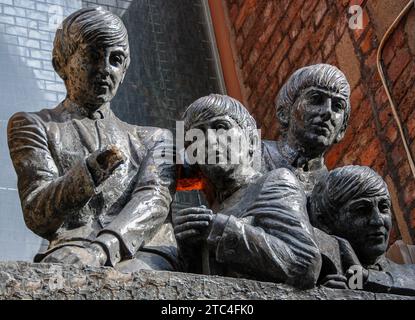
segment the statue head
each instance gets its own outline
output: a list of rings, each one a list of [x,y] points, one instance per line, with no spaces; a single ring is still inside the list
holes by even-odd
[[[64,20],[55,35],[52,61],[55,70],[64,81],[67,89],[68,98],[81,106],[94,109],[96,107],[112,100],[124,78],[125,74],[130,62],[130,56],[127,30],[119,17],[99,7],[81,9],[73,13]]]
[[[318,64],[305,67],[298,70],[292,75],[280,91],[276,99],[276,112],[280,123],[283,136],[299,147],[307,150],[308,149],[317,153],[322,154],[333,144],[339,142],[344,136],[350,113],[350,86],[344,74],[336,67],[326,64]]]
[[[197,149],[196,163],[203,173],[209,178],[230,174],[237,169],[252,167],[254,166],[254,162],[258,160],[259,140],[256,123],[253,118],[242,104],[237,100],[225,95],[215,94],[200,98],[192,103],[187,109],[184,114],[184,126],[187,138],[193,136],[197,136],[197,141],[187,148],[187,154],[192,153]]]
[[[363,263],[370,264],[386,252],[389,239],[389,233],[392,225],[391,214],[391,201],[387,186],[383,179],[372,169],[362,166],[345,166],[331,171],[327,178],[316,184],[310,199],[309,214],[313,225],[328,233],[348,240],[359,258]]]

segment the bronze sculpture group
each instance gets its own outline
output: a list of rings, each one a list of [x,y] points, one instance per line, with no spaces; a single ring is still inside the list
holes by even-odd
[[[259,146],[256,122],[241,103],[225,95],[214,94],[198,99],[188,107],[183,117],[185,131],[198,130],[206,138],[195,145],[203,156],[190,166],[202,175],[210,195],[208,208],[204,206],[183,209],[168,219],[176,182],[176,166],[161,155],[171,152],[174,147],[168,130],[127,124],[116,117],[109,105],[123,80],[130,61],[127,31],[121,20],[113,14],[100,8],[80,9],[65,19],[56,34],[53,52],[53,66],[65,83],[68,97],[55,108],[32,113],[17,113],[9,120],[8,137],[10,153],[18,178],[18,188],[26,224],[34,232],[49,241],[49,249],[35,257],[35,262],[111,266],[123,272],[145,269],[203,273],[283,283],[305,289],[320,285],[346,289],[355,269],[360,268],[365,290],[403,294],[415,294],[415,267],[411,265],[397,265],[385,258],[391,225],[391,201],[386,184],[374,171],[366,167],[349,166],[328,171],[324,163],[324,153],[343,138],[350,113],[350,87],[344,74],[336,67],[324,64],[309,66],[296,71],[282,88],[276,100],[276,113],[282,128],[282,138],[278,141],[265,141]],[[227,144],[220,141],[221,130],[236,143]]]

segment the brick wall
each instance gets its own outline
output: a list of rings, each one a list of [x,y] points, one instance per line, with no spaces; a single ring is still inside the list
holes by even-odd
[[[344,140],[332,148],[325,158],[330,168],[350,164],[368,165],[378,172],[386,179],[392,195],[395,220],[392,241],[401,237],[408,243],[415,239],[415,183],[398,129],[376,67],[377,48],[385,32],[408,1],[404,0],[361,0],[357,1],[341,0],[224,0],[223,4],[227,13],[227,21],[234,44],[234,56],[246,105],[258,122],[266,139],[277,139],[279,133],[273,102],[280,88],[293,71],[306,65],[323,62],[338,66],[347,76],[352,88],[352,111],[350,123]],[[383,56],[387,79],[404,129],[405,137],[415,157],[415,111],[413,102],[415,97],[415,8],[402,21],[386,44]],[[364,12],[364,25],[362,30],[352,30],[347,26],[351,16],[348,12],[350,5],[360,4]]]

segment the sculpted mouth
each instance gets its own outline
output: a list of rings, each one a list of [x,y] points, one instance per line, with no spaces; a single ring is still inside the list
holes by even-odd
[[[331,135],[331,129],[329,125],[325,123],[319,123],[317,124],[313,124],[312,127],[317,134],[327,136]]]
[[[381,230],[377,231],[371,232],[367,234],[367,237],[369,240],[382,241],[386,238],[386,233],[383,231],[379,231]]]

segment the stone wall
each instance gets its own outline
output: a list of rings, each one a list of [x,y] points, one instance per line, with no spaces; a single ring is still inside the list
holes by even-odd
[[[378,73],[376,63],[377,49],[386,30],[409,0],[277,0],[273,1],[259,0],[223,0],[227,12],[230,31],[235,45],[234,56],[238,69],[246,105],[258,122],[263,132],[263,138],[276,139],[279,133],[273,102],[278,91],[293,71],[306,65],[323,62],[336,65],[347,75],[352,87],[352,111],[349,128],[343,141],[329,152],[326,159],[330,168],[350,164],[368,165],[378,172],[386,179],[392,194],[395,220],[391,242],[401,237],[409,244],[415,239],[415,180],[411,173],[407,156]],[[415,97],[415,8],[400,24],[387,43],[383,55],[387,78],[403,127],[406,139],[415,157],[415,111],[413,102]],[[353,30],[348,27],[351,15],[348,11],[350,6],[356,4],[363,8],[363,30]]]
[[[8,263],[0,263],[0,299],[38,299],[91,300],[102,299],[165,300],[192,300],[199,299],[232,300],[236,299],[275,300],[358,300],[413,299],[409,297],[347,290],[336,290],[323,288],[301,291],[284,285],[221,277],[213,277],[191,274],[154,271],[144,271],[128,274],[121,274],[110,268],[78,268],[70,266],[51,264],[33,264],[22,262],[10,262]]]

